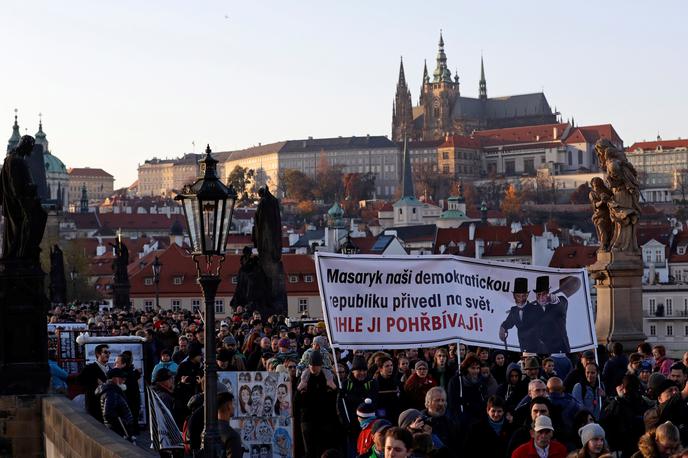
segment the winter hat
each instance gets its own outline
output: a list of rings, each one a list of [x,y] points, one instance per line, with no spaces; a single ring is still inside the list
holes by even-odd
[[[325,330],[326,328],[325,322],[323,321],[321,321],[317,323],[315,327],[320,330]]]
[[[421,360],[418,360],[420,361],[417,361],[414,367],[415,370],[419,370],[417,369],[422,368],[428,369],[428,365],[425,361]]]
[[[359,356],[353,358],[351,371],[352,370],[363,370],[367,371],[368,369],[367,365],[364,358]]]
[[[664,379],[658,384],[656,388],[653,388],[653,394],[655,397],[659,397],[662,393],[668,389],[679,386],[673,381],[669,379]]]
[[[649,391],[650,389],[654,395],[658,395],[661,391],[658,391],[660,387],[666,379],[664,375],[660,373],[652,373],[649,378],[647,386]]]
[[[392,426],[391,422],[385,419],[379,419],[375,421],[371,427],[371,434],[374,435],[379,432],[383,432],[383,433]]]
[[[107,373],[107,379],[111,379],[115,377],[126,378],[126,373],[123,369],[117,368],[111,368]]]
[[[322,336],[317,336],[313,339],[313,343],[318,344],[321,348],[325,348],[328,347],[328,340],[326,336],[324,336],[320,335]]]
[[[322,366],[323,364],[323,359],[322,355],[319,351],[315,351],[311,353],[310,364],[312,366]]]
[[[647,361],[643,361],[640,365],[639,370],[641,373],[642,371],[651,372],[652,370],[652,365],[651,363]]]
[[[233,335],[229,335],[225,337],[224,336],[223,343],[226,345],[237,345],[237,342],[234,336]]]
[[[365,398],[364,402],[359,405],[356,411],[357,416],[361,418],[366,418],[375,417],[375,409],[372,400],[369,398]]]
[[[590,423],[585,425],[578,430],[578,433],[581,439],[583,446],[585,447],[589,441],[595,438],[605,438],[605,432],[603,428],[598,424],[594,423]]]
[[[407,409],[400,414],[398,420],[399,427],[405,429],[409,426],[418,418],[422,417],[422,413],[416,409]]]
[[[539,361],[538,361],[537,357],[529,357],[526,361],[524,367],[526,369],[539,369],[540,367]]]
[[[163,382],[168,380],[174,377],[174,376],[170,370],[165,368],[161,368],[156,372],[155,377],[153,380],[153,383]]]
[[[278,345],[279,348],[290,348],[291,344],[290,340],[288,338],[284,338],[279,340]]]

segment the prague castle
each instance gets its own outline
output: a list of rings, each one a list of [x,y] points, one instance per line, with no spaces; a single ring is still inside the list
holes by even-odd
[[[400,67],[392,118],[392,139],[398,142],[403,141],[404,135],[412,140],[422,140],[426,141],[443,139],[447,135],[469,135],[476,130],[493,129],[557,123],[557,114],[552,110],[543,92],[490,98],[487,94],[487,85],[482,57],[478,98],[461,96],[458,72],[453,78],[447,64],[447,57],[444,50],[444,40],[440,32],[439,47],[436,60],[436,66],[431,79],[425,64],[418,106],[412,106],[411,93],[407,85],[402,61]]]

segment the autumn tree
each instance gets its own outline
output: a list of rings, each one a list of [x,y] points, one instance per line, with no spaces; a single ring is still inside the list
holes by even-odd
[[[227,184],[233,186],[239,196],[243,195],[246,191],[250,179],[248,175],[248,169],[243,167],[237,164],[228,176]]]
[[[332,202],[339,196],[343,196],[343,186],[342,179],[344,166],[338,164],[330,165],[326,155],[323,151],[320,156],[316,172],[315,185],[313,193],[314,197],[326,202]]]
[[[515,185],[510,184],[507,189],[501,202],[500,209],[505,216],[507,220],[507,224],[519,219],[521,208],[520,196],[516,189]]]
[[[368,172],[366,173],[348,173],[343,176],[342,181],[344,189],[344,193],[345,197],[355,202],[372,198],[375,193],[375,181],[376,175],[372,172]]]
[[[283,187],[285,197],[298,201],[309,200],[313,200],[313,192],[315,185],[313,179],[299,170],[293,169],[286,169],[280,181],[280,187]]]

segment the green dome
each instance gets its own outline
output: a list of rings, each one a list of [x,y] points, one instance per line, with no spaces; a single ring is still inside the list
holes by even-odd
[[[328,215],[333,218],[342,218],[344,214],[344,211],[337,201],[335,201],[335,202],[332,206],[328,211]]]
[[[44,161],[46,173],[55,173],[68,174],[65,166],[60,159],[53,155],[49,153],[44,154]]]

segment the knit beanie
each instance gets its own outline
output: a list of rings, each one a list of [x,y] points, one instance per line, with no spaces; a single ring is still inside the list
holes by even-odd
[[[356,413],[358,417],[363,418],[375,417],[375,409],[372,401],[370,398],[366,398],[363,403],[358,406]]]
[[[405,429],[409,426],[418,418],[422,417],[422,413],[416,409],[407,409],[400,414],[398,420],[399,427]]]
[[[590,423],[585,425],[578,430],[578,433],[581,439],[583,446],[585,447],[589,441],[595,438],[605,438],[605,432],[603,428],[598,424],[594,423]]]
[[[368,367],[366,363],[364,358],[359,356],[357,356],[353,358],[352,365],[352,371],[355,370],[368,370]]]

